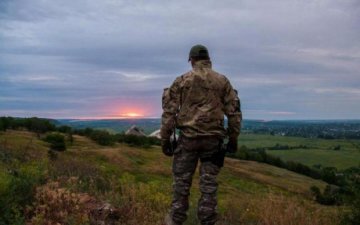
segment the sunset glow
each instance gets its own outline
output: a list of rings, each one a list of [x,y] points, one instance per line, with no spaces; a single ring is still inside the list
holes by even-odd
[[[127,113],[120,116],[132,118],[143,117],[143,115],[138,113],[132,112],[128,112],[130,113]]]

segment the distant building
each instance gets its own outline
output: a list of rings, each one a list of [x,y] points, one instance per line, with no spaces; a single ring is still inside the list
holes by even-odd
[[[151,133],[148,137],[155,137],[159,139],[161,139],[160,130],[160,129],[157,130]],[[172,141],[173,139],[173,133],[170,138]],[[176,139],[178,139],[178,135],[176,135]]]
[[[142,136],[146,136],[143,130],[142,129],[137,127],[137,126],[134,125],[130,127],[125,133],[127,135],[131,135]]]
[[[150,134],[149,137],[155,137],[159,139],[161,139],[160,130],[161,129],[159,129],[155,131]]]

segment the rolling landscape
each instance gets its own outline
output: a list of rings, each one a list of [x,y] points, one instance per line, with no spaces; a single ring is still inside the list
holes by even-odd
[[[138,125],[148,126],[149,132],[155,125],[153,119],[146,122],[130,120],[112,121],[123,125],[119,134],[114,130],[107,132],[114,127],[104,127],[104,121],[88,121],[84,122],[94,130],[76,124],[73,128],[64,125],[64,121],[45,120],[33,118],[28,119],[12,118],[10,122],[2,122],[0,128],[5,124],[7,128],[0,132],[0,197],[0,206],[5,209],[0,218],[0,224],[100,224],[105,221],[105,224],[161,224],[171,201],[172,192],[171,159],[163,155],[157,141],[146,137],[126,137],[123,131],[136,121]],[[220,224],[234,225],[238,224],[285,225],[292,224],[325,225],[340,224],[352,210],[351,203],[347,200],[350,196],[339,193],[339,189],[347,188],[337,180],[324,180],[324,177],[314,177],[284,167],[288,161],[298,162],[319,173],[326,168],[331,168],[338,174],[353,168],[359,168],[360,160],[359,140],[311,138],[297,137],[269,134],[256,134],[248,129],[239,139],[239,151],[234,155],[228,155],[225,161],[225,165],[218,178],[219,184],[219,200]],[[188,225],[194,225],[198,223],[195,210],[199,193],[198,186],[198,173],[193,182]],[[273,156],[279,157],[285,164],[281,166],[275,166],[257,155],[253,159],[251,153],[265,152],[268,161]],[[104,133],[117,140],[108,143],[99,141],[95,135],[99,135],[105,140]],[[99,211],[104,205],[110,208],[115,215],[101,215]],[[63,138],[64,146],[60,147],[50,137],[56,135]],[[92,134],[86,134],[86,130],[92,130]],[[101,123],[101,129],[94,129]],[[329,191],[330,187],[338,191]]]
[[[187,204],[187,193],[190,179],[188,170],[195,157],[199,158],[189,197],[190,204],[185,225],[360,225],[360,0],[223,0],[142,1],[120,0],[0,0],[0,225],[174,225],[170,220],[184,221]],[[214,140],[204,138],[175,143],[173,137],[181,137],[181,132],[195,138],[225,132],[229,137],[217,145]],[[172,124],[178,126],[168,139]],[[166,128],[161,139],[161,123]],[[218,175],[217,167],[225,162]],[[213,212],[216,206],[219,217]]]
[[[339,169],[345,169],[354,166],[360,166],[360,120],[351,120],[305,121],[267,121],[245,120],[242,126],[242,133],[239,138],[238,143],[240,147],[254,150],[265,149],[267,153],[281,158],[287,161],[293,161],[300,162],[311,167],[314,166],[335,167]],[[92,128],[105,130],[111,133],[119,133],[124,132],[134,125],[141,128],[147,135],[160,128],[161,119],[114,119],[112,120],[58,120],[56,123],[60,125],[67,125],[76,128]]]

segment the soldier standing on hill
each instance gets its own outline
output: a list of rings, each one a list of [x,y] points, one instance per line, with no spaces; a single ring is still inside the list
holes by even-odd
[[[189,59],[193,69],[176,79],[170,88],[164,90],[162,105],[163,109],[161,130],[162,148],[164,154],[168,156],[174,156],[173,163],[173,199],[170,212],[165,219],[166,225],[181,225],[187,218],[186,212],[189,207],[189,198],[193,175],[200,159],[200,185],[201,197],[198,203],[198,218],[203,225],[213,225],[217,220],[217,185],[216,177],[222,167],[225,153],[222,149],[223,139],[227,136],[229,140],[226,146],[226,151],[234,153],[237,149],[237,140],[240,130],[240,125],[242,118],[239,99],[236,91],[232,87],[229,81],[225,76],[213,71],[207,48],[201,45],[196,45],[191,48]],[[177,146],[173,148],[170,137],[176,127],[181,131]],[[225,114],[228,120],[228,129],[224,129],[224,118]]]

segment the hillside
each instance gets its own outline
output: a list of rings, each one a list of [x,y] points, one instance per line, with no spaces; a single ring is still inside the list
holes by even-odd
[[[54,216],[55,210],[63,213],[56,213],[57,218],[68,224],[89,224],[89,217],[86,212],[88,202],[82,201],[80,196],[86,196],[94,202],[107,202],[118,209],[120,213],[117,224],[160,224],[163,217],[166,213],[171,200],[171,159],[162,155],[159,147],[152,147],[147,149],[135,148],[122,144],[117,144],[111,147],[103,147],[86,138],[75,135],[73,144],[68,143],[68,151],[48,154],[48,144],[38,139],[35,134],[24,131],[8,131],[0,134],[0,184],[1,208],[6,204],[10,204],[18,214],[13,220],[20,221],[24,219],[31,224],[43,224]],[[313,201],[309,190],[312,184],[324,189],[326,183],[303,176],[286,170],[260,163],[230,159],[226,159],[225,166],[219,176],[219,210],[221,214],[220,224],[265,224],[281,225],[296,224],[326,225],[338,224],[339,208],[321,206]],[[196,204],[199,193],[198,186],[198,175],[196,175],[193,184],[191,199],[190,215],[187,224],[197,224],[196,217]],[[55,194],[48,193],[66,193],[79,201],[66,200],[65,194],[59,197]],[[26,210],[26,218],[21,217],[21,207],[24,203],[30,206]],[[62,204],[54,204],[60,197]],[[25,199],[19,198],[25,195]],[[7,213],[12,214],[8,209]]]

